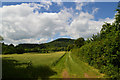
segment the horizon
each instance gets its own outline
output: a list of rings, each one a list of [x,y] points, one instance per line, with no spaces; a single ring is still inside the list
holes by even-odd
[[[58,38],[51,41],[42,43],[25,43],[13,44],[12,43],[8,44],[7,44],[2,41],[0,42],[6,44],[7,45],[11,45],[11,44],[15,46],[17,46],[21,44],[39,44],[37,45],[49,43],[55,41],[59,39],[68,39],[75,40],[77,39],[65,38]]]

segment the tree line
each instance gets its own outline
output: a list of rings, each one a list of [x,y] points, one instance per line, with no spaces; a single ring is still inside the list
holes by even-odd
[[[62,51],[67,51],[67,46],[73,44],[74,42],[74,40],[73,39],[63,38],[59,38],[61,39],[57,39],[51,42],[46,43],[38,44],[25,43],[19,44],[15,46],[13,44],[9,44],[9,45],[4,43],[0,43],[2,44],[2,54],[18,54],[29,53],[33,52],[42,53],[48,53]],[[1,40],[3,40],[2,37]]]
[[[81,60],[88,63],[89,65],[93,66],[98,69],[100,70],[100,72],[105,74],[109,77],[116,80],[120,78],[120,6],[119,4],[118,9],[116,9],[117,13],[115,16],[115,20],[112,24],[110,23],[105,22],[102,26],[102,28],[100,32],[100,33],[97,34],[92,36],[92,37],[87,39],[86,41],[82,40],[81,41],[83,42],[78,41],[77,44],[77,45],[78,47],[73,47],[70,49],[74,55],[78,56],[80,60]],[[78,44],[80,44],[82,45],[78,45]]]

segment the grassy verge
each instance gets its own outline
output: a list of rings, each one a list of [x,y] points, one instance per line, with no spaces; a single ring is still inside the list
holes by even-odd
[[[78,76],[79,77],[88,78],[86,77],[91,78],[104,78],[104,74],[101,74],[98,69],[94,69],[96,68],[90,66],[86,63],[82,62],[78,57],[71,53],[70,52],[71,57],[75,63],[77,65],[73,66],[75,67],[79,70],[76,71],[76,73],[74,69],[74,74],[75,72]],[[82,76],[79,75],[80,73],[81,75]]]

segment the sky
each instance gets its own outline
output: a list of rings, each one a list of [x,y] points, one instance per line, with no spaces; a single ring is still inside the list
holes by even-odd
[[[2,20],[0,23],[0,35],[3,36],[4,40],[5,43],[9,44],[13,43],[12,44],[16,45],[22,43],[44,43],[49,42],[58,38],[69,38],[76,39],[80,37],[82,37],[86,39],[91,37],[94,34],[98,34],[96,33],[100,32],[101,28],[105,21],[106,22],[113,23],[114,21],[114,16],[116,13],[115,8],[116,10],[118,2],[52,2],[49,1],[45,2],[2,2],[2,4],[0,8],[0,20]]]

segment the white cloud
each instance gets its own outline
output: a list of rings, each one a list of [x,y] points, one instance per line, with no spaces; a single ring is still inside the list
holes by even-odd
[[[45,2],[41,2],[41,5],[44,5],[41,7],[44,7],[47,11],[49,8],[51,4],[52,6],[52,2],[51,1],[47,1]]]
[[[76,6],[76,10],[81,10],[83,5],[83,3],[77,3]]]
[[[45,38],[42,38],[38,40],[37,38],[32,38],[26,39],[14,40],[9,38],[5,38],[5,41],[4,42],[8,44],[14,43],[12,44],[16,45],[20,43],[43,43],[47,41],[49,39]]]
[[[87,5],[87,1],[86,3],[80,2],[76,2],[76,10],[77,10],[81,11],[83,6]]]
[[[92,36],[92,34],[95,34],[99,32],[101,28],[105,21],[106,22],[112,23],[114,20],[114,19],[107,18],[105,19],[101,19],[97,21],[94,20],[94,16],[92,14],[81,12],[78,17],[74,19],[72,23],[71,22],[70,26],[66,27],[66,31],[64,34],[64,32],[60,34],[63,35],[65,34],[71,36],[73,38],[77,38],[82,37],[87,38]]]
[[[40,40],[37,40],[37,38],[45,38],[47,40],[49,38],[55,37],[54,36],[55,34],[59,32],[64,31],[64,27],[67,26],[67,21],[70,16],[71,16],[70,13],[68,13],[67,9],[63,10],[62,10],[58,13],[33,13],[34,7],[30,7],[30,5],[28,4],[22,4],[20,5],[4,6],[2,7],[4,8],[0,8],[1,11],[2,9],[3,25],[2,23],[3,27],[3,31],[2,35],[4,38],[6,40],[4,41],[8,43],[12,42],[17,44],[18,43],[23,42],[21,41],[26,42],[39,42],[37,41],[43,42],[44,39]]]
[[[62,6],[63,5],[63,1],[61,0],[53,0],[51,1],[58,4],[56,5]]]
[[[112,22],[114,20],[112,19],[107,18],[105,19],[101,19],[97,21],[94,20],[94,18],[93,14],[89,14],[87,11],[86,13],[81,11],[79,15],[78,13],[78,16],[74,16],[75,13],[74,12],[71,7],[70,9],[65,8],[59,12],[57,13],[41,13],[35,12],[34,14],[33,10],[37,8],[41,8],[40,6],[44,7],[43,6],[43,4],[50,5],[52,5],[52,3],[47,3],[37,4],[33,3],[27,4],[28,3],[24,3],[20,5],[2,6],[4,7],[0,8],[0,11],[2,11],[2,18],[3,16],[2,23],[2,28],[0,25],[0,29],[3,28],[2,35],[3,36],[6,43],[12,43],[16,44],[21,43],[40,43],[45,42],[50,39],[53,39],[57,33],[60,33],[59,37],[62,36],[69,36],[72,38],[77,38],[82,37],[86,38],[91,36],[91,35],[96,33],[100,31],[101,27],[102,24],[106,21]],[[69,24],[68,20],[71,18],[72,18],[71,22]],[[93,12],[94,14],[97,10],[97,7]],[[49,7],[45,8],[48,9]],[[79,10],[81,10],[80,8]],[[1,26],[1,22],[0,24]]]
[[[98,8],[94,8],[92,12],[92,14],[98,13],[96,12],[100,9]]]

